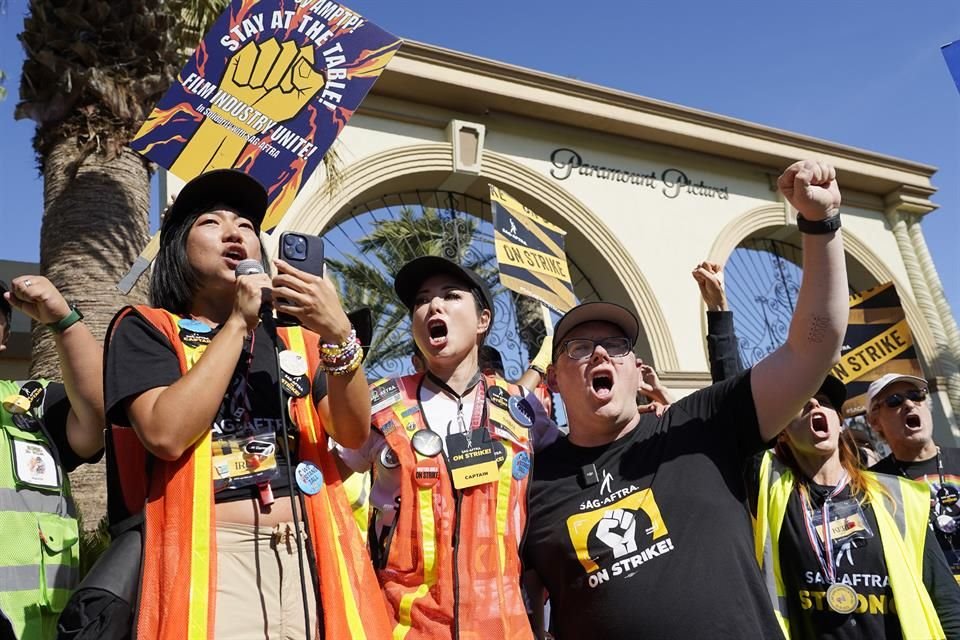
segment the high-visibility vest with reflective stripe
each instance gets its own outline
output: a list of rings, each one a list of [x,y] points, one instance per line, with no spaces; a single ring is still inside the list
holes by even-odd
[[[945,637],[931,599],[923,582],[923,558],[929,514],[929,492],[925,485],[904,478],[865,471],[867,497],[874,510],[896,610],[905,640],[927,640]],[[761,466],[757,516],[754,522],[755,554],[763,573],[773,608],[786,638],[790,637],[789,614],[785,588],[780,568],[779,539],[789,500],[795,484],[793,472],[768,451],[764,455]],[[894,509],[888,509],[884,489],[894,501]]]
[[[414,450],[411,440],[416,431],[427,428],[418,405],[417,390],[424,375],[419,374],[392,380],[398,384],[401,399],[374,414],[373,426],[381,431],[400,463],[400,507],[386,541],[384,566],[377,570],[380,583],[394,616],[393,639],[416,640],[458,638],[463,640],[532,638],[532,633],[521,592],[521,565],[518,550],[525,526],[529,472],[517,479],[512,472],[517,455],[532,456],[532,444],[526,430],[515,425],[507,425],[516,437],[511,440],[491,432],[491,438],[502,443],[507,456],[498,470],[498,480],[456,492],[443,454],[429,458]],[[416,484],[417,463],[432,460],[439,468],[439,478],[432,487]],[[521,394],[519,388],[495,377],[486,377],[489,415],[490,389],[496,385],[513,397]],[[387,382],[383,379],[372,385],[372,390]]]
[[[79,544],[75,508],[70,495],[68,475],[60,468],[57,472],[63,489],[47,489],[20,482],[16,478],[13,440],[41,444],[49,450],[59,466],[59,455],[44,429],[29,431],[18,428],[7,409],[0,407],[0,535],[0,611],[10,622],[19,640],[38,640],[55,637],[57,620],[78,580]],[[20,393],[21,383],[4,380],[0,384],[0,399]],[[30,412],[42,423],[42,405]],[[47,381],[37,381],[46,388]]]
[[[176,461],[168,462],[149,456],[131,428],[113,425],[108,442],[112,443],[123,501],[130,514],[145,508],[144,556],[137,622],[138,640],[196,640],[213,637],[216,596],[216,548],[212,464],[212,437],[209,431]],[[290,399],[291,416],[299,429],[299,459],[314,462],[323,472],[323,486],[317,494],[305,496],[307,521],[318,570],[325,636],[328,640],[389,638],[391,627],[367,551],[354,520],[335,463],[327,448],[327,437],[309,393],[306,397]],[[178,317],[165,311],[145,307],[127,308],[118,313],[108,334],[124,315],[137,313],[167,337],[176,354],[184,374],[199,360],[205,347],[192,347],[179,340]],[[318,367],[318,337],[297,327],[278,330],[285,345],[306,359],[311,377]]]

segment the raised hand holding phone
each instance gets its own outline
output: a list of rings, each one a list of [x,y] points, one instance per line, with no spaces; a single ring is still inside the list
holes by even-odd
[[[278,311],[278,318],[282,323],[288,318],[321,336],[327,342],[340,343],[347,339],[351,329],[350,321],[341,306],[337,292],[332,282],[323,275],[323,240],[318,237],[285,232],[280,241],[282,259],[275,261],[278,273],[273,279],[274,308]]]

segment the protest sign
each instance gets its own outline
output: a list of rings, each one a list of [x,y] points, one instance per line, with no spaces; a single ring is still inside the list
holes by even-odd
[[[507,193],[490,184],[490,191],[495,233],[495,248],[500,270],[500,280],[504,287],[539,300],[559,313],[564,313],[576,304],[570,274],[564,249],[565,231],[551,224],[520,203]]]
[[[845,418],[866,413],[866,392],[871,382],[888,373],[905,374],[924,377],[918,361],[911,333],[894,284],[890,282],[850,296],[850,316],[839,363],[830,372],[846,384],[848,399],[844,406]]]
[[[400,40],[341,4],[325,0],[233,0],[203,39],[169,91],[161,99],[131,143],[131,147],[185,181],[216,168],[237,168],[257,178],[269,193],[269,209],[262,228],[267,232],[276,225],[400,46]]]
[[[941,46],[941,50],[955,84],[960,91],[960,39],[949,44]]]

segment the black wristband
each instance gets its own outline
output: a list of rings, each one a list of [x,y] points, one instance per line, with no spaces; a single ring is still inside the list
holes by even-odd
[[[833,233],[841,227],[841,220],[839,214],[834,215],[818,221],[811,221],[804,218],[799,212],[796,218],[798,230],[802,233],[815,235],[819,235]]]

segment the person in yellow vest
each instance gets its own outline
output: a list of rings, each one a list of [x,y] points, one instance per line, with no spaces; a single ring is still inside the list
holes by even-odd
[[[413,338],[422,355],[425,371],[399,378],[380,380],[371,385],[373,432],[360,449],[340,448],[344,462],[358,473],[372,468],[370,544],[381,587],[393,614],[393,639],[530,639],[532,634],[522,593],[519,548],[525,529],[527,483],[535,450],[549,443],[558,433],[534,395],[492,373],[482,373],[477,352],[493,322],[493,299],[486,283],[477,273],[438,256],[424,256],[407,263],[395,276],[395,290],[401,303],[410,311]]]
[[[45,325],[54,335],[64,383],[42,380],[0,381],[0,539],[0,639],[40,640],[55,637],[57,619],[78,580],[79,537],[76,508],[72,499],[67,473],[82,464],[99,460],[103,447],[102,349],[83,322],[79,311],[67,303],[51,281],[39,275],[25,275],[12,279],[9,292],[0,282],[0,352],[5,351],[10,334],[11,307],[17,308],[38,323]]]
[[[360,362],[363,353],[330,281],[276,260],[277,274],[234,275],[241,260],[267,261],[258,235],[269,199],[257,180],[236,170],[217,170],[198,176],[183,188],[163,222],[159,250],[151,282],[151,307],[126,308],[115,317],[107,347],[105,394],[110,427],[108,464],[118,481],[110,495],[112,520],[144,511],[144,548],[136,632],[139,639],[262,638],[384,638],[390,631],[383,600],[328,445],[328,437],[359,446],[368,437],[369,395]],[[279,357],[269,328],[271,308],[294,316],[300,325],[277,330]],[[317,403],[311,391],[325,374],[327,394]]]
[[[758,495],[755,510],[755,553],[765,577],[772,605],[785,637],[796,640],[817,638],[925,640],[960,637],[960,590],[954,581],[940,547],[928,527],[929,499],[925,486],[904,478],[862,470],[851,434],[842,431],[841,407],[847,395],[843,383],[831,375],[780,435],[774,450],[759,457],[751,483]]]

